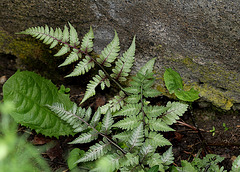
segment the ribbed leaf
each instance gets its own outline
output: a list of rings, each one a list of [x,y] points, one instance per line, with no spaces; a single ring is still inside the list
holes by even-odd
[[[122,110],[119,111],[114,114],[114,116],[135,116],[139,113],[141,108],[141,104],[125,104],[127,105],[123,107]]]
[[[138,146],[141,146],[143,144],[144,138],[143,129],[143,125],[141,122],[140,125],[134,130],[133,130],[132,134],[129,139],[129,141],[128,141],[131,146],[131,148]]]
[[[140,101],[141,95],[131,95],[129,96],[124,100],[128,103],[138,103]]]
[[[72,128],[69,124],[67,124],[59,118],[44,105],[48,104],[50,105],[56,102],[64,103],[64,104],[67,109],[70,109],[73,105],[69,98],[69,96],[58,91],[57,87],[50,81],[45,79],[34,73],[26,71],[22,72],[17,71],[11,78],[9,78],[3,87],[3,93],[4,101],[14,101],[17,111],[9,114],[14,118],[16,122],[35,130],[38,133],[42,133],[43,135],[50,136],[58,137],[62,135],[73,135]]]
[[[181,76],[175,71],[170,68],[166,69],[166,70],[164,74],[164,78],[165,84],[170,94],[174,93],[174,91],[179,89],[183,90],[183,85],[182,81],[183,83]]]
[[[154,147],[149,144],[144,143],[140,150],[140,152],[142,155],[142,157],[145,157],[149,154],[155,151]]]
[[[139,87],[128,87],[124,89],[126,92],[134,94],[139,94],[141,91]]]
[[[128,130],[132,130],[132,129],[137,127],[138,125],[139,127],[140,121],[139,122],[136,116],[130,116],[132,117],[127,117],[122,120],[119,121],[112,126],[112,127],[116,127]]]
[[[62,42],[69,42],[69,30],[67,26],[65,24],[63,32]]]
[[[102,124],[101,132],[105,134],[107,134],[111,133],[111,130],[110,130],[114,121],[113,120],[112,115],[109,109],[106,114],[105,114],[103,119]]]
[[[91,120],[90,125],[94,127],[98,124],[101,117],[101,111],[99,107],[98,109],[93,116]]]
[[[135,37],[134,37],[131,45],[129,49],[124,53],[123,52],[123,57],[119,58],[116,62],[116,66],[115,67],[112,71],[113,71],[113,74],[111,74],[111,77],[117,80],[122,81],[126,81],[126,78],[129,74],[131,70],[132,64],[133,66],[135,51]]]
[[[84,74],[94,67],[95,66],[94,62],[89,56],[85,56],[85,57],[82,61],[81,60],[75,68],[73,72],[66,76],[66,77],[79,76]]]
[[[119,49],[120,51],[119,43],[119,39],[116,31],[115,30],[115,34],[114,38],[107,46],[101,53],[99,58],[97,58],[98,64],[99,62],[102,66],[111,67],[111,63],[115,60],[118,55]]]
[[[92,51],[93,49],[93,43],[94,35],[92,29],[92,27],[90,27],[90,29],[88,33],[86,34],[85,35],[83,39],[82,40],[81,46],[81,50],[86,53],[88,53]]]
[[[96,145],[91,146],[89,150],[85,153],[83,157],[79,159],[76,163],[91,161],[95,160],[106,154],[111,148],[111,147],[109,142],[105,143],[101,141],[100,142],[95,144]]]

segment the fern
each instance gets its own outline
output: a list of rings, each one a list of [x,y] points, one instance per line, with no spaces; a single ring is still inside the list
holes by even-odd
[[[118,58],[120,49],[119,40],[118,36],[116,31],[113,39],[104,49],[99,56],[93,55],[93,42],[94,36],[93,31],[91,27],[88,33],[84,36],[80,46],[80,43],[76,29],[68,22],[69,28],[65,25],[63,31],[59,28],[54,29],[46,25],[45,27],[33,27],[17,34],[25,34],[30,35],[38,39],[43,40],[43,43],[47,44],[51,44],[49,48],[52,48],[59,44],[62,48],[53,56],[61,56],[67,54],[69,54],[65,60],[59,67],[65,66],[77,61],[79,61],[78,64],[72,72],[65,77],[70,77],[82,75],[90,71],[96,65],[100,67],[99,74],[94,77],[92,81],[88,84],[87,90],[82,103],[95,94],[95,90],[98,85],[101,85],[101,88],[104,89],[105,85],[110,86],[109,80],[111,80],[118,86],[122,89],[121,85],[116,81],[125,81],[127,76],[128,76],[134,61],[135,47],[135,36],[130,47],[124,54],[123,52],[123,57]],[[113,72],[111,75],[107,73],[105,68],[111,67],[113,62],[115,62],[115,68],[112,68]]]
[[[89,150],[75,162],[78,163],[99,160],[100,163],[92,171],[107,168],[102,165],[106,162],[110,163],[109,167],[112,171],[118,169],[121,171],[144,171],[157,165],[159,171],[165,171],[173,160],[172,149],[170,148],[162,155],[156,153],[157,148],[163,146],[172,145],[169,141],[162,136],[161,132],[174,131],[170,126],[187,110],[188,105],[178,102],[168,103],[166,107],[160,106],[152,106],[147,98],[152,98],[161,95],[161,92],[153,88],[155,81],[153,70],[154,66],[155,58],[146,63],[132,78],[130,84],[127,88],[123,88],[119,82],[126,81],[133,65],[135,53],[135,36],[133,39],[129,49],[119,56],[120,46],[119,40],[116,30],[113,40],[102,50],[100,55],[95,55],[93,51],[93,43],[94,35],[91,26],[88,33],[85,35],[80,43],[76,29],[68,22],[69,27],[65,26],[63,32],[59,27],[55,30],[49,26],[41,27],[32,27],[20,33],[23,34],[28,34],[41,40],[52,48],[59,44],[61,48],[54,56],[68,55],[65,60],[59,67],[65,66],[77,61],[78,63],[74,69],[67,77],[79,76],[88,72],[97,65],[99,67],[98,72],[87,85],[86,92],[82,100],[81,104],[96,94],[96,89],[99,85],[103,91],[106,87],[110,87],[110,81],[119,87],[121,90],[118,95],[111,100],[104,106],[100,108],[92,115],[92,110],[79,107],[74,103],[71,108],[66,108],[63,104],[59,103],[46,106],[60,118],[71,126],[74,132],[79,132],[79,136],[70,143],[75,144],[89,143],[95,140],[100,140],[88,149]],[[111,75],[107,72],[112,70]],[[112,67],[109,71],[108,67]],[[104,113],[104,117],[100,116]]]

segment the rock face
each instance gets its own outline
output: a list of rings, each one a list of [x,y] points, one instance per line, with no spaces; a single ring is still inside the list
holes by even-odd
[[[12,43],[17,40],[13,32],[18,32],[24,30],[29,27],[45,25],[46,24],[52,27],[62,27],[69,21],[72,25],[76,27],[80,37],[88,31],[90,25],[93,27],[95,35],[95,51],[100,52],[104,46],[111,41],[114,35],[114,28],[118,32],[123,50],[127,50],[133,36],[137,35],[136,69],[140,68],[145,62],[154,57],[157,57],[156,70],[159,80],[158,88],[163,90],[162,83],[162,74],[165,67],[171,67],[180,73],[183,78],[187,86],[193,86],[200,91],[201,96],[206,100],[224,109],[228,110],[232,107],[240,110],[240,30],[240,4],[238,0],[234,1],[228,0],[213,0],[209,1],[203,0],[194,1],[178,0],[154,0],[150,1],[142,0],[129,0],[123,1],[117,0],[113,1],[103,0],[88,1],[80,0],[71,1],[65,0],[51,1],[53,0],[16,0],[12,1],[6,0],[1,0],[0,5],[0,43],[0,53],[11,53],[17,56],[16,50],[20,45]],[[25,56],[35,56],[31,53]]]

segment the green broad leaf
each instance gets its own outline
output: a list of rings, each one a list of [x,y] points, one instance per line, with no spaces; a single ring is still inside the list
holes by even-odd
[[[142,73],[140,74],[144,75],[148,72],[152,72],[154,67],[154,65],[156,58],[154,58],[150,60],[139,70],[138,74],[139,73]]]
[[[154,97],[160,96],[161,94],[161,92],[155,89],[150,88],[148,89],[143,91],[143,95],[148,98],[149,97],[153,98]]]
[[[80,148],[74,148],[69,154],[67,161],[68,166],[69,170],[71,170],[77,166],[77,164],[75,162],[82,157],[85,153],[84,151],[79,149]]]
[[[199,92],[195,90],[192,88],[192,89],[188,91],[180,90],[175,90],[175,94],[177,97],[178,98],[181,100],[185,101],[192,102],[198,99],[199,99]]]
[[[160,165],[157,165],[153,166],[150,170],[149,168],[148,172],[158,172],[159,166]]]
[[[183,83],[181,76],[175,71],[170,68],[168,70],[167,68],[164,74],[164,78],[165,84],[170,94],[174,93],[176,89],[177,90],[183,90],[183,86],[182,81]]]
[[[120,50],[119,41],[119,39],[116,31],[115,30],[115,35],[113,39],[101,53],[99,58],[97,58],[98,63],[99,63],[104,66],[109,67],[111,67],[111,63],[116,59]]]
[[[17,110],[9,114],[14,118],[16,122],[35,130],[37,133],[41,133],[46,136],[52,136],[57,137],[64,135],[74,135],[73,131],[71,126],[56,116],[54,112],[50,111],[46,105],[51,105],[56,102],[63,103],[67,108],[71,108],[73,104],[70,100],[68,95],[65,94],[58,90],[58,88],[50,81],[44,78],[33,72],[25,71],[21,72],[17,71],[12,77],[7,80],[3,87],[3,95],[4,101],[13,101]]]

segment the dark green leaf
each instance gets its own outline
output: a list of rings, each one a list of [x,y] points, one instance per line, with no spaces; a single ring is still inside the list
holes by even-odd
[[[165,84],[170,94],[174,93],[175,91],[176,90],[183,89],[182,79],[180,75],[175,71],[170,68],[168,70],[167,68],[164,74],[164,78]]]

